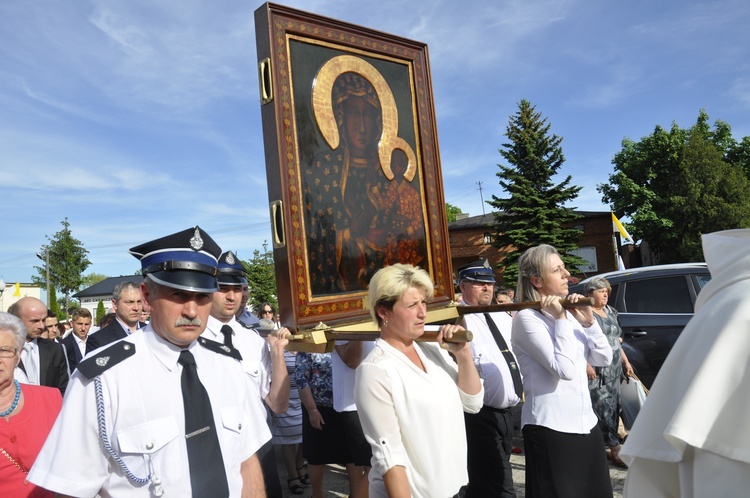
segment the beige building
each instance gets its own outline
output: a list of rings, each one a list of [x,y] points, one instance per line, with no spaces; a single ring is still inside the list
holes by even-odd
[[[23,297],[33,297],[38,299],[42,299],[43,292],[41,288],[35,284],[29,283],[14,283],[6,282],[0,279],[0,311],[7,312],[9,307]]]

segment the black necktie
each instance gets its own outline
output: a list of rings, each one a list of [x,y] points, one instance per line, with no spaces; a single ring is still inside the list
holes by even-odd
[[[513,354],[509,349],[506,342],[489,313],[484,313],[485,319],[494,339],[497,344],[507,363],[513,380],[514,388],[516,395],[522,400],[523,390],[522,381],[516,360]]]
[[[227,478],[215,425],[209,397],[198,376],[195,360],[192,354],[187,350],[182,350],[179,357],[178,361],[183,367],[181,378],[181,383],[185,416],[185,433],[188,455],[192,494],[193,498],[212,497],[229,497]]]
[[[232,328],[228,325],[223,325],[221,328],[221,332],[224,336],[224,344],[229,347],[233,349],[232,338],[232,332],[233,332]]]

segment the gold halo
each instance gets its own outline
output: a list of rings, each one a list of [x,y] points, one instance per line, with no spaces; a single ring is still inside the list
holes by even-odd
[[[371,83],[381,103],[382,115],[382,130],[380,139],[378,143],[378,155],[382,171],[388,180],[392,180],[394,176],[390,166],[390,158],[394,149],[400,149],[406,154],[408,161],[408,166],[403,178],[411,182],[416,172],[416,156],[412,148],[404,139],[397,136],[398,128],[398,111],[393,94],[386,80],[376,68],[363,59],[349,55],[342,55],[331,58],[318,71],[313,81],[312,97],[313,109],[316,123],[327,144],[334,150],[340,146],[340,138],[334,114],[331,96],[335,80],[340,75],[347,72],[352,72],[360,75]]]

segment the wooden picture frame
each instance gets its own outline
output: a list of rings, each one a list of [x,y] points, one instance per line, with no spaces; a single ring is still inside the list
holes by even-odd
[[[398,262],[416,264],[429,272],[436,288],[430,307],[448,304],[453,298],[453,285],[427,45],[266,2],[255,12],[261,106],[279,306],[283,325],[304,328],[323,322],[329,325],[370,321],[366,287],[373,273],[381,267]]]

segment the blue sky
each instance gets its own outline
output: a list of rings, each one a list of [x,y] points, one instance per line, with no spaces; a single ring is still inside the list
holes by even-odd
[[[132,274],[140,265],[126,250],[131,246],[199,224],[223,247],[245,259],[271,239],[257,78],[253,12],[262,2],[227,0],[3,0],[0,4],[0,180],[3,210],[0,243],[0,277],[9,283],[30,281],[38,250],[68,217],[74,236],[85,243],[92,265],[86,270],[112,276]],[[508,120],[522,98],[531,101],[552,124],[552,132],[560,136],[566,161],[561,171],[584,189],[573,205],[582,210],[607,210],[595,185],[606,182],[623,137],[639,140],[657,125],[690,127],[704,107],[712,122],[719,118],[731,124],[736,139],[750,134],[750,4],[746,0],[601,2],[577,0],[435,0],[283,1],[288,6],[428,43],[446,200],[472,215],[483,213],[478,182],[482,182],[484,200],[503,195],[495,175]]]

